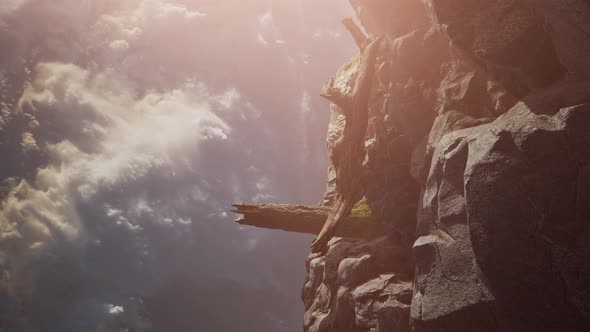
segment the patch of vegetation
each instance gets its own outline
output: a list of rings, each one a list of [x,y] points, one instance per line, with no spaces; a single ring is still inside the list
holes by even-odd
[[[360,201],[356,203],[351,212],[351,216],[356,219],[363,222],[372,222],[376,223],[380,222],[377,219],[368,203],[367,199],[364,196]]]

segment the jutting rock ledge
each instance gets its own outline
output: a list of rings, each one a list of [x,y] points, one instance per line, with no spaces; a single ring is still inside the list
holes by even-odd
[[[327,142],[329,155],[328,188],[319,207],[284,205],[235,205],[235,212],[244,214],[241,224],[316,234],[349,186],[363,190],[351,196],[353,202],[364,197],[338,225],[323,251],[308,255],[302,298],[305,307],[304,330],[312,332],[337,331],[427,331],[456,332],[587,331],[590,324],[590,60],[590,2],[586,0],[349,0],[365,32],[348,20],[344,22],[362,51],[364,44],[381,36],[371,68],[359,55],[342,66],[327,86],[332,104]],[[362,108],[368,118],[356,121],[338,100],[348,96],[367,71],[371,69],[369,95]],[[361,144],[349,148],[362,154],[341,154],[348,126],[363,133]]]
[[[266,204],[258,205],[234,204],[232,212],[244,215],[244,218],[236,220],[237,223],[244,225],[273,229],[277,229],[292,232],[313,234],[318,235],[329,214],[330,208],[323,206],[309,206],[282,204]],[[338,228],[336,232],[336,236],[342,237],[371,239],[382,235],[384,231],[383,226],[372,214],[365,201],[361,201],[353,209],[351,213]]]

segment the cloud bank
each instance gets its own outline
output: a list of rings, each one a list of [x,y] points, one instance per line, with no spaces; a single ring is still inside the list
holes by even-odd
[[[299,302],[304,256],[311,237],[238,227],[226,212],[232,202],[291,201],[314,204],[322,193],[325,163],[323,140],[328,116],[324,103],[313,93],[332,69],[327,66],[337,54],[346,58],[349,42],[338,37],[313,37],[316,31],[328,31],[338,24],[339,14],[326,27],[326,8],[345,13],[340,4],[316,4],[312,1],[266,1],[240,2],[135,0],[117,1],[4,1],[0,7],[0,45],[8,51],[0,58],[0,153],[5,161],[0,166],[0,327],[10,331],[118,331],[126,328],[137,331],[210,330],[299,331],[302,312]],[[258,35],[274,46],[260,45]]]

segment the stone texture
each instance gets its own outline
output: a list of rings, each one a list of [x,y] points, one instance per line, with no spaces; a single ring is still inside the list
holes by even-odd
[[[350,0],[368,35],[385,34],[386,42],[378,58],[369,109],[369,122],[365,139],[366,154],[364,169],[367,180],[366,200],[385,228],[382,240],[333,239],[326,254],[309,256],[304,294],[306,331],[495,331],[585,331],[590,323],[590,104],[590,3],[586,0],[399,0]],[[334,80],[345,93],[358,74],[358,58],[354,58],[340,69]],[[345,120],[333,104],[328,137],[328,151],[339,140]],[[336,180],[329,168],[328,190],[321,204],[330,206]],[[413,282],[410,311],[407,297],[410,278]]]
[[[412,306],[412,317],[416,331],[470,331],[477,325],[479,331],[582,331],[590,316],[590,243],[588,182],[586,178],[590,163],[590,103],[563,109],[552,116],[535,114],[526,104],[520,103],[492,123],[450,133],[442,139],[435,150],[430,174],[423,198],[421,216],[418,226],[420,236],[414,245],[416,265],[416,285]]]
[[[425,27],[429,25],[427,16],[420,1],[412,0],[398,0],[394,1],[388,0],[348,0],[355,11],[358,18],[369,34],[373,35],[386,34],[392,37],[398,37],[416,29]]]
[[[487,72],[492,73],[498,79],[514,94],[521,97],[533,89],[549,85],[563,77],[565,70],[557,54],[550,29],[544,17],[536,10],[536,5],[516,0],[471,1],[467,0],[427,0],[426,4],[433,23],[440,26],[457,46],[471,55],[485,66]]]
[[[365,161],[366,183],[365,196],[379,220],[383,222],[390,235],[404,238],[410,247],[414,237],[415,217],[422,185],[428,173],[428,165],[432,147],[426,147],[432,126],[438,115],[451,112],[457,116],[475,117],[471,122],[467,120],[457,123],[455,127],[465,127],[487,121],[503,113],[516,102],[515,98],[496,81],[479,68],[476,63],[458,53],[452,46],[446,36],[435,29],[416,29],[398,38],[389,38],[381,50],[376,66],[378,74],[373,81],[374,86],[369,104],[369,122],[365,139],[366,155]],[[358,73],[358,58],[354,58],[340,68],[335,78],[335,85],[344,93],[348,92]],[[332,104],[332,116],[328,133],[328,151],[332,151],[342,132],[346,122],[337,106]],[[328,190],[322,201],[323,205],[331,206],[336,188],[334,165],[329,165]],[[447,129],[443,126],[440,136]]]
[[[328,249],[325,255],[311,253],[306,262],[307,274],[302,294],[302,298],[306,309],[304,324],[304,331],[409,331],[409,320],[412,292],[410,252],[393,241],[389,237],[385,236],[368,242],[368,241],[333,238],[328,244]]]

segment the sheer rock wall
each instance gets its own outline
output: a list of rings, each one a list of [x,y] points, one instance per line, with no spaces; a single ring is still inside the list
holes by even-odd
[[[383,236],[372,240],[332,239],[325,254],[311,254],[306,261],[307,273],[302,296],[305,307],[304,331],[582,331],[590,322],[590,60],[590,2],[582,0],[349,0],[369,36],[386,35],[380,51],[368,110],[369,120],[365,142],[366,200],[385,227]],[[346,94],[359,69],[357,56],[340,68],[334,83]],[[330,150],[341,134],[345,119],[332,104],[332,115],[327,142]],[[329,206],[335,189],[333,169],[329,169],[328,190],[321,204]]]

